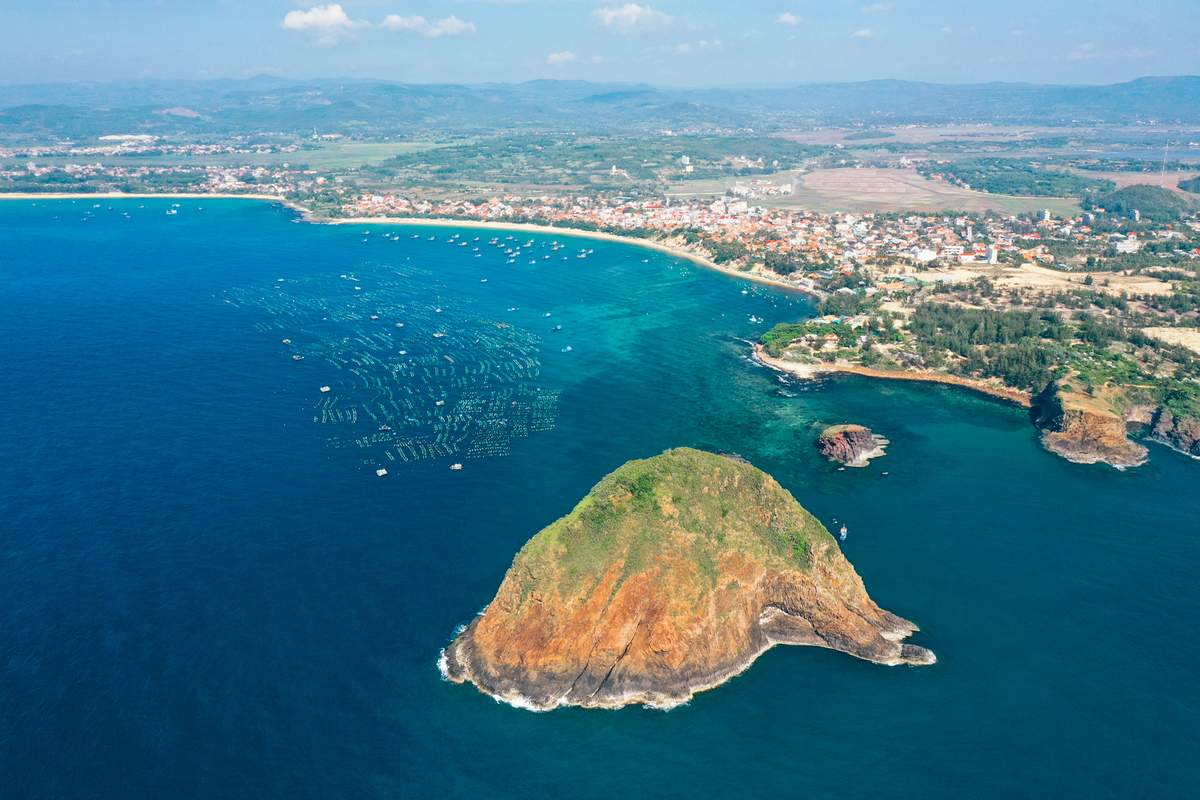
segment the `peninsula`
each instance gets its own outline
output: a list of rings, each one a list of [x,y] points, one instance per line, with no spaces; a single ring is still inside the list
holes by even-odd
[[[903,642],[918,626],[877,607],[829,532],[771,477],[741,459],[681,447],[649,459],[628,462],[603,479],[569,514],[535,535],[516,556],[493,602],[452,641],[441,657],[442,673],[453,682],[471,681],[484,693],[518,706],[546,710],[562,705],[614,708],[633,703],[666,708],[688,701],[696,692],[715,687],[747,668],[762,652],[779,643],[833,648],[879,664],[933,664],[937,659],[926,649]]]

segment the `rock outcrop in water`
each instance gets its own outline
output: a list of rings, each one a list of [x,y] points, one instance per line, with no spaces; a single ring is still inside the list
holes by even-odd
[[[471,681],[483,692],[516,704],[544,710],[558,706],[617,707],[633,702],[668,707],[730,679],[774,644],[817,645],[883,664],[931,664],[935,656],[926,649],[900,642],[918,627],[877,607],[831,535],[772,478],[749,464],[683,447],[646,460],[629,462],[602,480],[574,510],[533,537],[517,555],[492,603],[455,638],[443,653],[442,670],[451,681]]]
[[[831,460],[852,467],[865,467],[872,458],[884,456],[884,446],[889,443],[885,438],[873,434],[871,430],[863,426],[850,424],[832,426],[825,429],[817,440],[816,445],[822,454]]]
[[[1126,424],[1123,417],[1089,397],[1073,392],[1051,390],[1041,406],[1037,426],[1042,429],[1042,442],[1047,449],[1075,463],[1090,464],[1101,462],[1121,468],[1141,465],[1147,460],[1148,452],[1145,447],[1129,440],[1126,434]]]

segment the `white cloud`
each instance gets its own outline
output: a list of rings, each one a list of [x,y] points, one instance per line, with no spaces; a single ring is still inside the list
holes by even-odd
[[[601,63],[604,60],[602,56],[596,55],[591,58],[591,62],[597,64]]]
[[[449,17],[438,21],[434,27],[432,36],[447,35],[459,35],[463,33],[472,33],[476,32],[476,28],[473,23],[461,21],[453,15]]]
[[[1009,35],[1016,36],[1020,36],[1024,35],[1024,31],[1022,30],[1012,30]]]
[[[604,26],[620,33],[631,34],[647,31],[665,29],[671,25],[674,18],[662,12],[655,11],[648,6],[640,6],[634,3],[629,3],[618,8],[598,8],[593,11],[593,17]]]
[[[420,16],[405,17],[395,14],[390,14],[380,23],[380,27],[391,30],[415,30],[419,31],[428,28],[429,24],[425,18]]]
[[[552,65],[561,66],[573,61],[575,57],[572,53],[563,51],[565,52],[551,53],[547,59],[547,63]]]
[[[889,2],[887,3],[875,3],[871,5],[865,6],[860,9],[861,13],[872,13],[890,10],[894,5],[894,3]]]
[[[942,27],[944,28],[940,29],[942,33],[951,34],[953,30],[949,27]]]
[[[444,35],[457,35],[476,32],[476,28],[473,23],[461,21],[454,15],[431,24],[423,16],[415,15],[407,18],[396,14],[390,14],[380,23],[380,27],[392,30],[409,30],[414,31],[427,38],[437,38]]]
[[[356,28],[370,26],[369,22],[351,20],[339,4],[332,4],[328,6],[314,6],[309,11],[295,10],[287,13],[281,23],[283,29],[305,31],[315,36],[317,43],[326,46],[331,46],[337,43],[340,35],[351,35]]]
[[[1094,44],[1090,43],[1086,43],[1078,46],[1066,56],[1067,60],[1079,60],[1099,57],[1097,53],[1091,52],[1094,48]]]
[[[851,34],[852,38],[853,37],[867,38],[871,36],[870,30],[865,28]]]
[[[285,29],[302,30],[333,31],[351,29],[370,23],[355,22],[350,19],[339,4],[332,4],[328,6],[314,6],[309,11],[295,10],[287,13],[280,26]]]
[[[795,25],[803,21],[804,20],[800,17],[784,11],[776,20],[776,23],[782,24]]]

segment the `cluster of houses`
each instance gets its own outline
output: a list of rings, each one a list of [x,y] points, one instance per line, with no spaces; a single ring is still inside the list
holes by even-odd
[[[545,224],[584,223],[615,230],[650,229],[668,234],[685,228],[701,232],[711,241],[740,243],[752,259],[773,252],[789,255],[798,261],[831,263],[840,267],[882,262],[918,265],[996,262],[1004,250],[1034,262],[1051,263],[1055,258],[1037,241],[1041,234],[1015,234],[1011,229],[1017,218],[989,220],[977,234],[969,217],[911,216],[902,219],[878,218],[873,214],[821,214],[809,211],[765,209],[736,198],[723,198],[711,202],[574,198],[527,197],[506,196],[479,202],[457,198],[436,202],[393,195],[364,195],[342,207],[345,215],[363,217],[426,215],[487,220],[533,219]],[[1085,226],[1076,227],[1077,220],[1056,221],[1056,234],[1066,230],[1068,236],[1083,237],[1090,229]]]

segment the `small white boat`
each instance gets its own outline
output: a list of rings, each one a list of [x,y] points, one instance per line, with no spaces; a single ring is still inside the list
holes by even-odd
[[[382,468],[377,470],[376,471],[376,475],[381,477],[387,475],[387,470]]]
[[[462,464],[460,463],[456,463],[452,465],[451,465],[450,469],[453,470],[461,470],[462,468]]]
[[[328,386],[322,386],[319,391],[322,393],[327,393],[331,391],[331,388]]]

